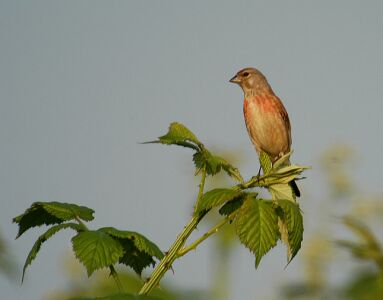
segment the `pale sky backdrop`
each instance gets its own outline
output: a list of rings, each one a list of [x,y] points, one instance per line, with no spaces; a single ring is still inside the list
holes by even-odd
[[[294,161],[314,168],[306,173],[308,179],[300,183],[303,194],[301,202],[306,224],[305,239],[329,220],[316,218],[322,201],[327,195],[319,162],[321,152],[335,143],[347,143],[357,151],[359,160],[355,167],[355,177],[366,191],[383,192],[381,177],[383,90],[383,1],[43,1],[10,1],[0,0],[0,188],[1,202],[0,231],[7,241],[20,270],[28,252],[41,230],[33,230],[15,242],[17,226],[11,223],[11,218],[21,213],[35,201],[57,201],[78,203],[95,209],[95,220],[90,227],[111,226],[141,232],[166,250],[189,218],[197,188],[190,150],[173,147],[139,144],[164,134],[172,120],[184,123],[209,147],[221,153],[236,152],[241,156],[239,167],[246,179],[258,171],[258,161],[245,129],[242,113],[242,94],[239,88],[227,81],[240,69],[249,66],[257,67],[266,75],[274,90],[284,101],[292,122]],[[299,256],[285,269],[285,249],[280,245],[263,259],[258,270],[254,269],[254,257],[242,246],[233,254],[232,299],[269,299],[282,284],[302,277],[302,264]],[[70,253],[70,232],[62,232],[44,244],[39,255],[27,272],[24,284],[11,283],[0,274],[1,299],[40,299],[49,291],[65,287],[67,281],[62,271],[63,257]],[[166,280],[181,288],[206,288],[214,275],[209,263],[213,257],[208,243],[175,264],[174,271],[166,275]]]

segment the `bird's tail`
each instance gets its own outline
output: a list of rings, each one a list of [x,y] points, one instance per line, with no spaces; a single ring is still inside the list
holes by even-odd
[[[295,181],[296,180],[291,180],[293,181],[289,182],[289,184],[293,191],[296,197],[300,197],[301,195],[300,191]]]

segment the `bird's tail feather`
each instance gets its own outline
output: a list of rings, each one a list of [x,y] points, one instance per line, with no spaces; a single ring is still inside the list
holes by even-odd
[[[300,191],[295,181],[296,180],[291,180],[293,181],[289,182],[289,184],[293,191],[296,197],[300,197],[301,195]]]

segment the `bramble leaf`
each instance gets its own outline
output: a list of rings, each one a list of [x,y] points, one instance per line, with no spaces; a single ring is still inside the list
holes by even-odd
[[[298,252],[301,247],[301,243],[303,239],[303,220],[299,205],[288,200],[278,200],[277,204],[281,211],[279,211],[279,221],[281,237],[283,242],[287,245],[288,251],[288,261],[290,262],[295,256]],[[287,233],[287,239],[285,238]]]
[[[273,168],[277,170],[283,168],[281,167],[286,166],[291,165],[290,161],[290,157],[292,153],[292,150],[281,157],[273,164]]]
[[[272,202],[270,201],[259,199],[258,200],[253,197],[248,197],[241,207],[234,221],[236,232],[241,242],[255,254],[256,258],[256,267],[258,267],[262,257],[272,248],[276,245],[279,235],[276,213],[272,206]]]
[[[271,194],[273,200],[288,200],[292,202],[296,202],[296,197],[290,185],[285,183],[281,183],[283,184],[276,184],[270,185],[269,184],[268,189]]]
[[[84,231],[79,233],[75,236],[72,239],[73,250],[76,256],[85,267],[89,277],[96,270],[115,264],[124,254],[123,246],[109,235],[106,233],[98,230],[96,231]]]
[[[196,214],[198,214],[205,210],[209,210],[213,207],[220,206],[228,202],[238,198],[242,197],[247,194],[240,191],[236,191],[231,189],[221,188],[217,188],[219,189],[214,189],[207,192],[203,195],[201,201],[200,200],[196,209]]]
[[[200,150],[202,144],[197,138],[187,127],[180,123],[174,122],[170,124],[167,134],[160,137],[156,141],[148,142],[146,143],[158,143],[170,145],[172,144],[186,147],[191,148],[195,150]]]
[[[241,207],[245,199],[245,197],[240,197],[228,202],[227,202],[219,209],[219,213],[224,216],[228,216]]]
[[[94,219],[93,212],[94,214],[94,210],[84,206],[80,206],[75,204],[55,202],[40,202],[40,205],[48,212],[58,218],[64,221],[74,220],[72,219],[78,218],[85,221],[90,221]]]
[[[164,254],[163,253],[158,247],[158,246],[144,236],[136,232],[119,230],[115,228],[111,227],[103,227],[105,228],[100,228],[99,230],[108,234],[113,237],[119,238],[122,239],[127,239],[131,240],[134,244],[135,247],[140,251],[146,252],[146,253],[159,259],[159,260],[163,258]]]
[[[223,158],[219,156],[213,155],[206,149],[196,152],[193,156],[193,160],[198,171],[204,168],[206,169],[207,174],[213,176],[223,170],[231,177],[238,182],[243,182],[243,179],[238,169],[232,165]]]
[[[24,264],[22,276],[22,282],[24,279],[24,277],[26,269],[32,262],[36,257],[40,249],[42,244],[56,233],[62,229],[70,228],[76,231],[80,231],[82,227],[78,224],[74,223],[67,223],[63,224],[55,225],[48,229],[44,234],[40,235],[30,251]]]
[[[19,231],[16,238],[20,237],[24,232],[33,227],[44,225],[59,224],[65,221],[69,221],[74,219],[79,218],[85,221],[93,220],[93,210],[84,206],[79,206],[75,204],[64,203],[56,202],[35,202],[22,214],[14,218],[13,221],[19,225]]]
[[[160,249],[152,242],[142,235],[138,233],[129,231],[123,231],[116,229],[112,227],[99,228],[100,232],[101,231],[108,234],[121,244],[124,250],[124,253],[122,257],[120,257],[119,262],[132,267],[137,274],[141,275],[143,269],[150,265],[154,266],[155,264],[153,257],[156,257],[159,261],[164,255]]]

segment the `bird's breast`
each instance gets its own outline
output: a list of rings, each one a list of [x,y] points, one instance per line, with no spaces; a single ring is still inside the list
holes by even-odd
[[[284,125],[284,122],[279,113],[277,112],[276,107],[278,103],[267,97],[254,97],[244,100],[244,116],[246,125],[250,138],[258,152],[263,151],[274,157],[278,156],[282,152],[286,152],[289,147],[288,134]]]

